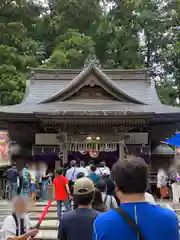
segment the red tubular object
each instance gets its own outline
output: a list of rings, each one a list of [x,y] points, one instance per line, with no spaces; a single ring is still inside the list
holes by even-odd
[[[40,218],[35,227],[35,228],[39,228],[41,224],[45,218],[46,215],[53,201],[51,199],[45,207],[42,213]]]

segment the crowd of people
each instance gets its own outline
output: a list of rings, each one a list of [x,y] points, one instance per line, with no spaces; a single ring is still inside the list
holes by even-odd
[[[106,166],[104,162],[100,164],[99,170],[93,163],[86,167],[86,172],[80,175],[75,161],[71,161],[71,167],[67,172],[65,177],[63,177],[66,185],[69,198],[74,200],[74,210],[68,211],[64,214],[60,214],[60,223],[58,233],[58,239],[65,240],[87,239],[99,240],[122,239],[141,240],[145,239],[150,240],[157,240],[161,239],[166,240],[179,240],[179,235],[178,218],[172,210],[157,206],[153,197],[147,190],[149,185],[148,179],[149,179],[148,167],[143,159],[131,156],[124,161],[114,164],[110,176],[110,171]],[[58,188],[55,187],[56,192]]]
[[[45,164],[41,163],[42,164],[32,164],[29,166],[27,165],[19,171],[19,169],[17,169],[16,164],[12,164],[12,167],[5,171],[4,176],[6,180],[6,194],[5,194],[7,199],[12,200],[15,196],[19,195],[23,196],[27,198],[31,197],[33,201],[38,200],[36,199],[43,200],[41,201],[47,200],[47,190],[48,184],[52,182],[53,173],[48,172],[50,173],[47,174],[47,167]]]
[[[92,162],[86,168],[82,162],[80,166],[76,166],[76,161],[71,161],[71,166],[64,175],[63,169],[56,170],[53,182],[54,190],[52,198],[57,201],[58,217],[60,222],[58,230],[58,239],[63,240],[113,240],[117,239],[142,240],[179,240],[179,227],[177,215],[171,210],[157,206],[152,195],[147,192],[149,181],[148,166],[142,158],[131,156],[124,161],[120,161],[114,164],[111,172],[103,161],[97,168]],[[27,224],[23,231],[21,225],[17,229],[13,216],[17,216],[17,222],[21,224],[21,217],[26,218],[26,223],[29,222],[26,211],[24,198],[21,196],[13,201],[14,208],[13,214],[5,219],[2,230],[4,235],[4,239],[9,240],[20,240],[26,239],[30,236],[35,237],[39,230],[34,227],[33,229]],[[66,212],[62,214],[62,204],[66,208]]]

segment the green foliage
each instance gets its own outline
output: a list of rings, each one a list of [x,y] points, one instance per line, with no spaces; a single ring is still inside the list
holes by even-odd
[[[11,104],[20,102],[24,93],[25,77],[29,67],[35,67],[39,65],[39,60],[40,58],[38,52],[40,43],[35,39],[35,35],[38,16],[40,16],[41,8],[36,5],[33,1],[23,0],[18,0],[14,1],[10,0],[2,0],[0,3],[0,64],[0,104]]]
[[[94,52],[94,43],[90,37],[80,33],[79,32],[78,30],[69,29],[64,35],[62,35],[56,39],[56,46],[51,56],[48,60],[44,67],[51,68],[75,68],[82,67],[84,63],[85,60],[89,54]]]
[[[47,0],[48,6],[41,4],[36,0],[0,0],[0,69],[1,73],[0,94],[0,104],[11,104],[20,102],[24,93],[25,77],[28,72],[29,67],[62,68],[78,68],[83,66],[85,60],[90,53],[95,53],[100,61],[101,65],[105,68],[124,68],[126,69],[147,67],[152,69],[152,75],[157,81],[157,90],[162,101],[169,104],[176,105],[176,99],[180,99],[180,5],[180,1],[164,0],[108,0],[104,1],[96,0]]]
[[[18,72],[14,66],[6,65],[1,65],[0,68],[0,105],[13,104],[15,104],[21,102],[23,97],[23,93],[25,89],[25,76]]]

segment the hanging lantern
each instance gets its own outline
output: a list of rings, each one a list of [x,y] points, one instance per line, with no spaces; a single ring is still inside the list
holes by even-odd
[[[99,155],[99,151],[89,151],[89,154],[91,158],[97,158]]]

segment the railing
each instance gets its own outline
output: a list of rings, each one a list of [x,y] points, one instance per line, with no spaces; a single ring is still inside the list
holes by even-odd
[[[0,178],[0,199],[4,199],[7,197],[6,194],[7,196],[6,192],[7,194],[6,186],[7,188],[6,183],[6,179]]]
[[[157,184],[157,172],[150,172],[149,175],[149,183],[152,184]]]

